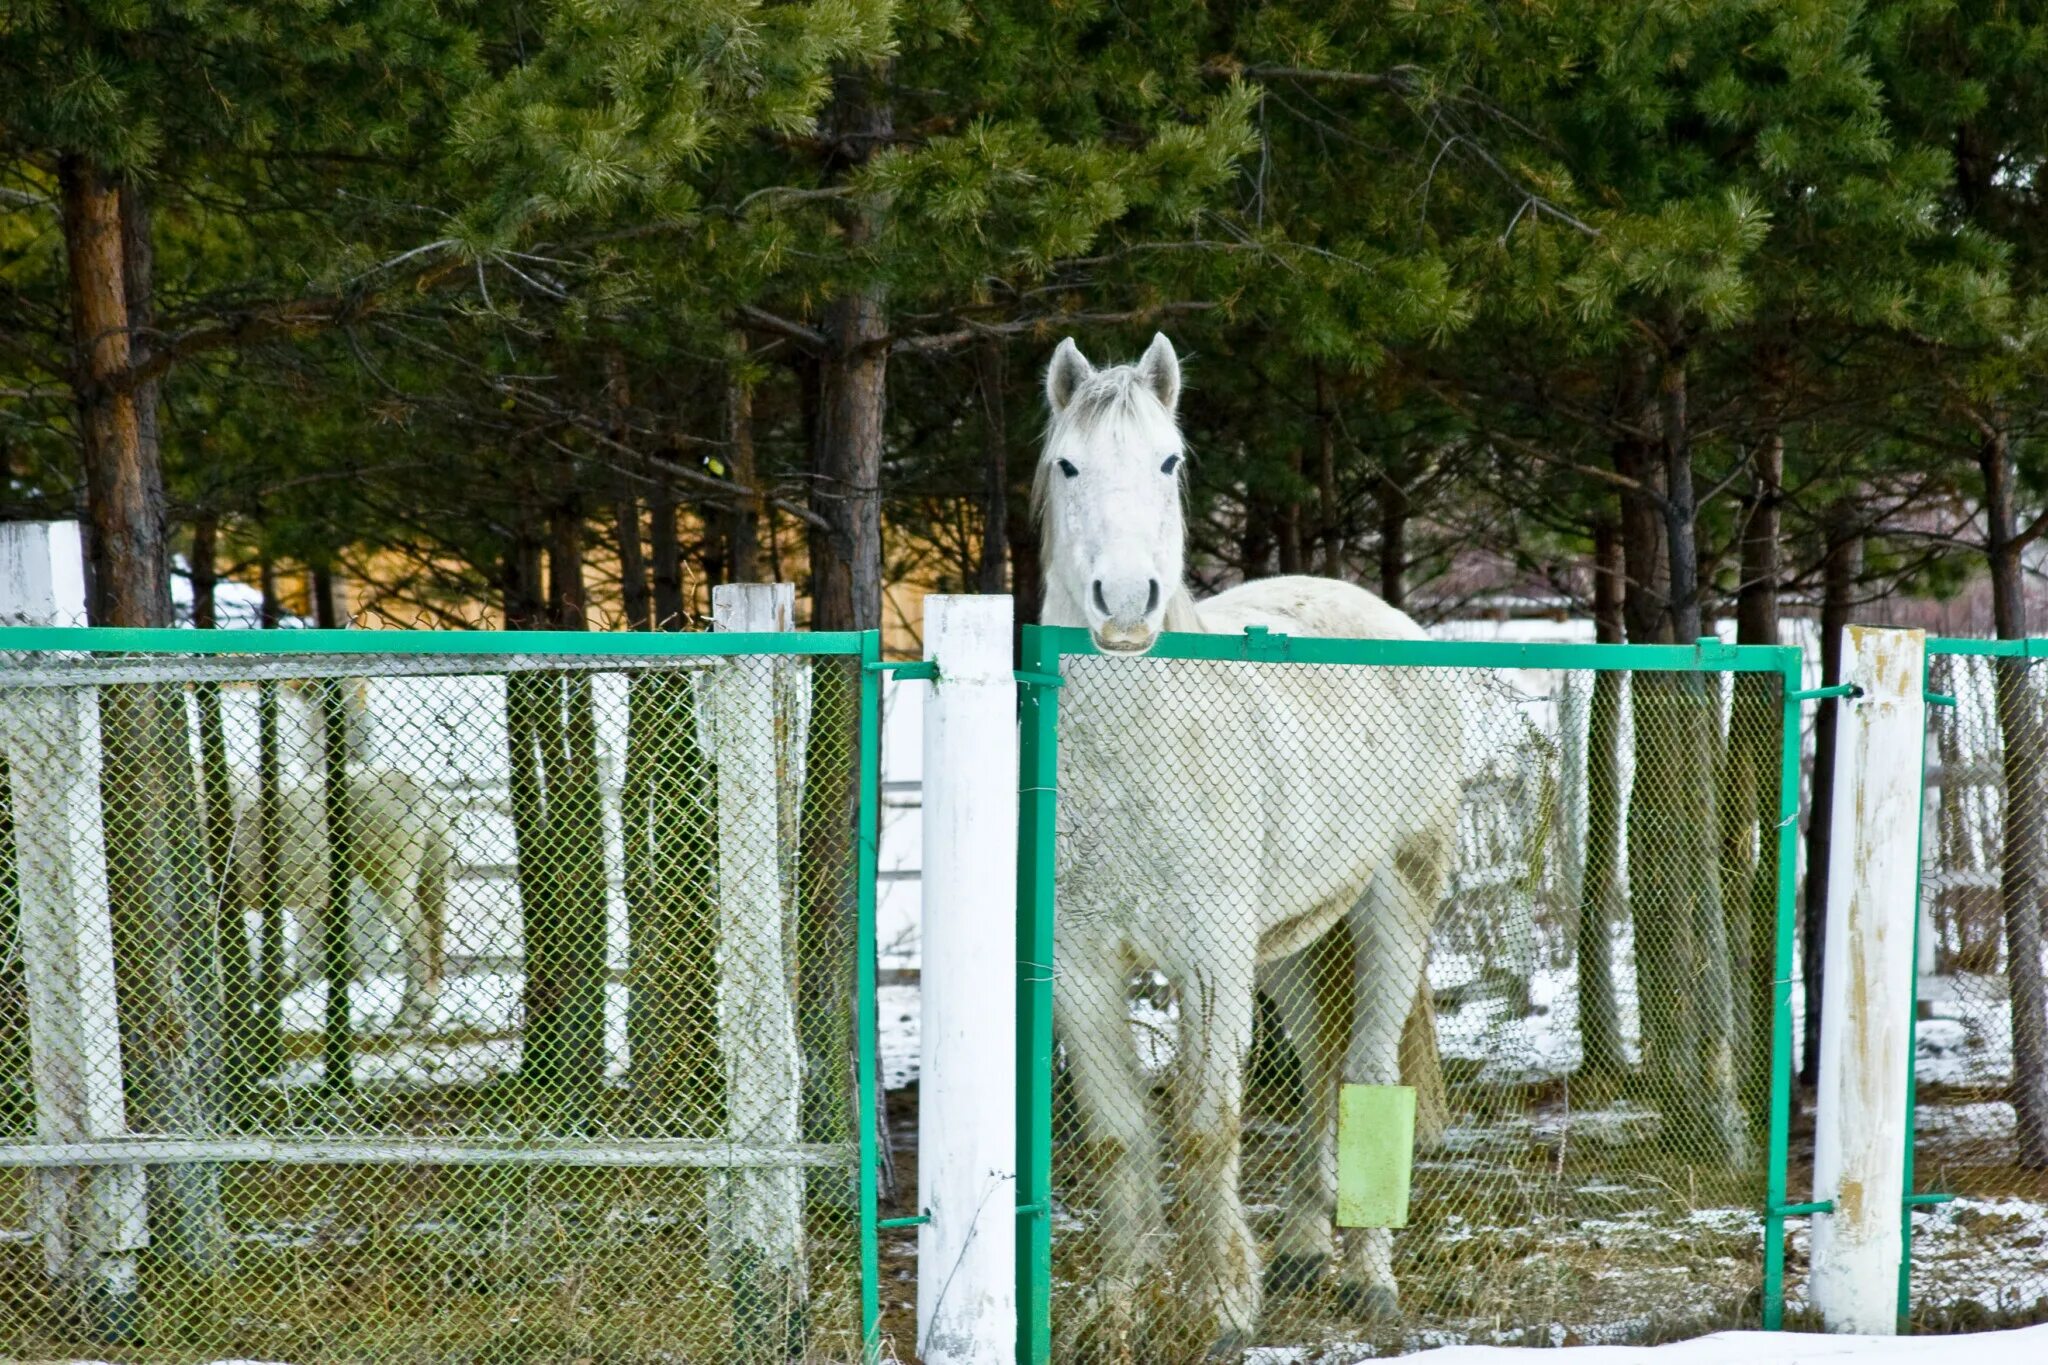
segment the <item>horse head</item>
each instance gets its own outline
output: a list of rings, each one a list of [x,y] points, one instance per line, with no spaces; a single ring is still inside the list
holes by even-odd
[[[1110,654],[1140,655],[1152,648],[1183,585],[1185,534],[1180,475],[1185,449],[1174,415],[1180,387],[1179,361],[1169,340],[1158,334],[1138,363],[1095,369],[1069,337],[1055,351],[1046,377],[1050,420],[1034,488],[1034,504],[1044,536],[1047,623],[1087,625],[1098,648]]]

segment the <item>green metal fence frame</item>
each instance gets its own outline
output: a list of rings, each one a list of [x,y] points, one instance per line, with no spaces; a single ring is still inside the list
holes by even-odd
[[[880,700],[883,671],[880,632],[673,632],[277,630],[204,630],[149,628],[0,626],[0,653],[49,652],[178,656],[388,656],[559,657],[641,659],[800,655],[850,658],[859,664],[857,780],[859,791],[854,870],[858,922],[855,945],[857,1138],[857,1194],[859,1225],[860,1320],[864,1362],[880,1360],[878,1184],[879,1086],[876,980],[876,878],[878,843]]]
[[[1236,635],[1164,634],[1148,656],[1157,659],[1272,662],[1363,666],[1762,674],[1780,678],[1783,705],[1767,1190],[1761,1217],[1764,1243],[1763,1324],[1768,1331],[1783,1327],[1785,1220],[1816,1209],[1789,1203],[1786,1190],[1792,1081],[1792,997],[1803,703],[1846,694],[1847,689],[1803,690],[1803,657],[1797,646],[1741,646],[1706,638],[1692,645],[1586,644],[1333,639],[1286,636],[1255,627]],[[1049,1365],[1051,1351],[1052,966],[1054,951],[1054,842],[1057,795],[1057,695],[1064,658],[1097,654],[1086,629],[1025,626],[1020,659],[1020,779],[1019,904],[1018,1365]]]

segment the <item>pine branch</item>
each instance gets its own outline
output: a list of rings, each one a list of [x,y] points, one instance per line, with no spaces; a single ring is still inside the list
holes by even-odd
[[[1035,333],[1060,328],[1084,326],[1109,326],[1146,322],[1169,316],[1182,316],[1210,311],[1221,306],[1213,301],[1183,301],[1117,312],[1093,312],[1046,314],[998,323],[967,322],[961,327],[948,332],[899,337],[891,343],[891,351],[901,354],[921,354],[942,353],[977,340]]]

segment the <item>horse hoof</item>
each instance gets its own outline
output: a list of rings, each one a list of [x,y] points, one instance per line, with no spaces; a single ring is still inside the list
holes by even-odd
[[[1347,1315],[1358,1319],[1375,1321],[1397,1318],[1400,1310],[1396,1293],[1390,1286],[1376,1284],[1359,1285],[1340,1284],[1338,1291],[1339,1302]]]
[[[1267,1294],[1277,1296],[1293,1295],[1310,1289],[1323,1277],[1327,1264],[1327,1258],[1320,1255],[1276,1255],[1268,1263],[1264,1272],[1264,1286]]]

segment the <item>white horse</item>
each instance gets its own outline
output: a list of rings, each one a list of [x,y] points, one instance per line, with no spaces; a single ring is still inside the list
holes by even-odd
[[[395,965],[404,972],[404,990],[394,1026],[404,1031],[430,1025],[443,980],[446,883],[452,857],[450,822],[437,797],[422,782],[393,768],[352,769],[348,786],[349,837],[347,845],[352,872],[370,892],[374,907],[351,896],[348,975]],[[316,779],[285,782],[279,799],[278,893],[290,922],[284,962],[290,978],[303,981],[322,970],[328,907],[328,847],[323,783]],[[255,790],[246,784],[237,794],[233,848],[234,894],[246,917],[260,907],[261,817]]]
[[[1141,659],[1163,631],[1237,633],[1255,625],[1296,636],[1425,638],[1418,624],[1368,591],[1337,580],[1297,576],[1257,580],[1197,604],[1184,585],[1183,442],[1175,420],[1180,366],[1170,342],[1158,335],[1138,364],[1095,370],[1070,339],[1057,348],[1046,380],[1051,419],[1034,491],[1045,543],[1045,622],[1088,628],[1105,661],[1076,663],[1062,695],[1054,1013],[1091,1149],[1102,1166],[1102,1260],[1093,1302],[1094,1331],[1129,1336],[1140,1286],[1159,1283],[1218,1355],[1247,1344],[1262,1311],[1261,1262],[1239,1191],[1244,1073],[1259,992],[1273,1000],[1302,1061],[1311,1107],[1273,1266],[1297,1282],[1315,1277],[1335,1254],[1336,1107],[1339,1082],[1398,1084],[1400,1043],[1453,857],[1463,722],[1453,686],[1419,670],[1169,663]],[[1161,972],[1177,987],[1177,1266],[1168,1283],[1159,1147],[1128,1014],[1127,983],[1141,969]],[[1353,1231],[1338,1263],[1338,1291],[1354,1312],[1386,1313],[1396,1306],[1390,1230]]]

